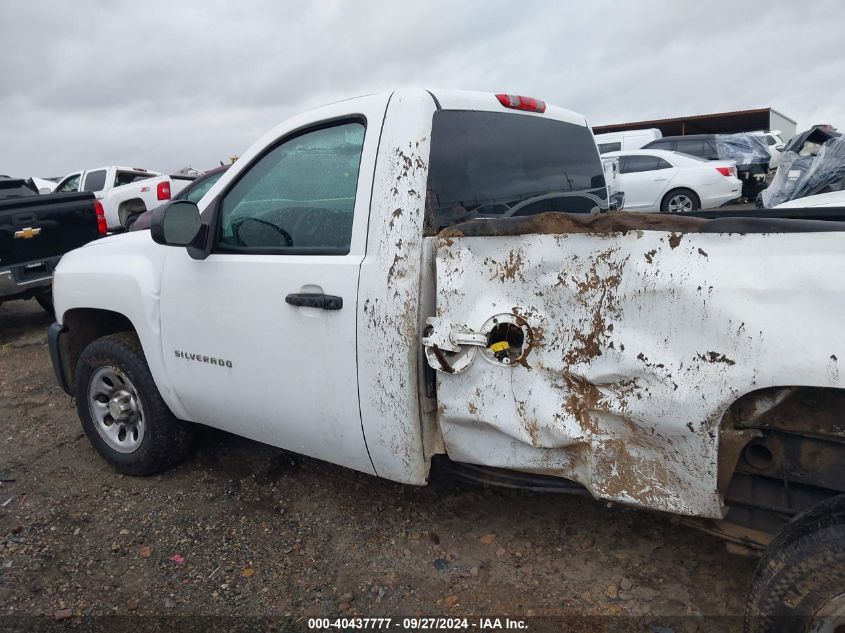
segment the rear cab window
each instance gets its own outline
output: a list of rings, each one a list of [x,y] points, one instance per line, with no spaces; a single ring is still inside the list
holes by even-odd
[[[426,216],[426,235],[456,224],[475,219],[524,216],[546,212],[597,213],[608,209],[607,192],[602,163],[591,131],[588,127],[537,116],[478,111],[438,110],[433,118]]]
[[[151,178],[153,175],[148,172],[119,170],[116,172],[113,186],[117,187]]]

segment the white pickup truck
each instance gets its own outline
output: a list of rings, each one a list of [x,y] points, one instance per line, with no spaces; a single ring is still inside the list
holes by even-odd
[[[152,209],[168,200],[191,182],[194,178],[186,176],[169,176],[145,169],[114,166],[108,166],[71,173],[63,178],[55,187],[54,193],[77,191],[93,192],[103,205],[108,229],[112,231],[131,228],[132,223],[144,212]]]
[[[748,601],[749,631],[795,630],[788,615],[822,624],[845,613],[845,474],[845,378],[837,363],[845,358],[840,319],[845,305],[845,223],[757,218],[722,219],[608,212],[601,158],[584,116],[525,97],[451,91],[404,90],[338,102],[292,118],[262,137],[199,201],[172,201],[154,211],[150,230],[102,239],[64,256],[54,275],[56,319],[47,336],[58,381],[75,399],[83,428],[98,452],[120,472],[142,475],[158,472],[185,456],[197,422],[405,484],[424,485],[434,461],[455,465],[456,472],[493,482],[587,492],[599,499],[679,516],[747,551],[767,548]]]

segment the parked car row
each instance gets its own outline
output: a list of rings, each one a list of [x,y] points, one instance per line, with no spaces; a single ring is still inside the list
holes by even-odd
[[[648,143],[642,149],[659,149],[683,153],[711,161],[731,160],[735,163],[737,176],[742,182],[742,196],[752,200],[766,187],[766,179],[769,169],[770,154],[761,137],[745,134],[704,134],[696,135],[665,137]]]
[[[753,200],[765,188],[769,171],[774,168],[774,158],[777,153],[779,138],[777,131],[736,134],[700,134],[663,137],[659,129],[643,129],[596,135],[597,144],[602,154],[620,156],[639,150],[661,150],[700,158],[709,161],[733,161],[734,175],[740,180],[741,192],[732,199],[724,200],[720,195],[708,196],[690,187],[685,187],[695,195],[684,194],[683,208],[711,208],[742,197]],[[651,203],[638,208],[650,211],[666,210],[662,203],[665,190],[661,190],[658,184],[653,184],[648,192],[648,197],[652,197]],[[629,192],[625,192],[629,209],[637,209],[632,207]],[[642,186],[642,179],[638,179],[638,186]]]
[[[610,152],[603,156],[620,159],[619,186],[624,195],[624,209],[630,211],[677,213],[717,207],[740,197],[742,184],[737,177],[736,164],[732,161],[705,160],[694,156],[673,151],[643,149],[624,152]]]
[[[55,182],[39,178],[19,179],[0,176],[0,303],[11,300],[35,298],[45,310],[52,311],[52,274],[62,255],[93,240],[111,233],[131,230],[138,219],[143,219],[139,228],[148,228],[148,211],[173,198],[198,201],[228,167],[217,168],[200,176],[166,176],[143,169],[112,166],[74,172]]]
[[[193,180],[190,176],[169,176],[145,169],[114,166],[107,166],[72,173],[64,177],[56,186],[55,192],[84,191],[94,193],[103,205],[107,224],[110,231],[128,229],[138,216],[168,200]]]

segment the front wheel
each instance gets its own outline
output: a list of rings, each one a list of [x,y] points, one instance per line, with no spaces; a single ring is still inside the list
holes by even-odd
[[[845,496],[838,496],[821,503],[793,520],[770,545],[757,568],[746,606],[745,633],[840,633],[845,630]]]
[[[75,383],[76,406],[83,429],[97,452],[116,469],[124,474],[145,476],[159,473],[181,460],[191,447],[193,436],[192,424],[176,419],[161,397],[150,372],[137,337],[130,333],[120,333],[96,339],[84,349],[77,363]]]
[[[699,209],[701,205],[698,197],[692,190],[680,188],[671,191],[666,194],[662,200],[660,209],[662,213],[676,213],[693,211]]]

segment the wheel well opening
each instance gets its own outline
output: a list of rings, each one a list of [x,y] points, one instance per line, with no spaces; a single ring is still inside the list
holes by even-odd
[[[663,199],[664,203],[674,196],[681,192],[683,192],[691,195],[694,201],[699,205],[701,204],[700,198],[697,193],[693,190],[686,187],[677,187],[670,190],[664,195]]]
[[[63,324],[67,329],[67,334],[64,338],[62,358],[65,365],[63,370],[70,386],[75,383],[76,365],[79,357],[86,346],[96,339],[111,334],[128,331],[135,332],[135,328],[127,317],[119,313],[107,310],[84,308],[75,308],[67,311],[64,315]]]
[[[121,225],[125,225],[126,220],[133,215],[143,213],[147,210],[144,201],[138,198],[127,200],[121,203],[118,208],[118,217]]]
[[[845,389],[788,386],[767,388],[748,393],[733,402],[723,417],[719,449],[719,490],[728,509],[725,522],[772,534],[777,532],[796,515],[828,498],[845,493],[845,473],[842,468],[845,455]]]

